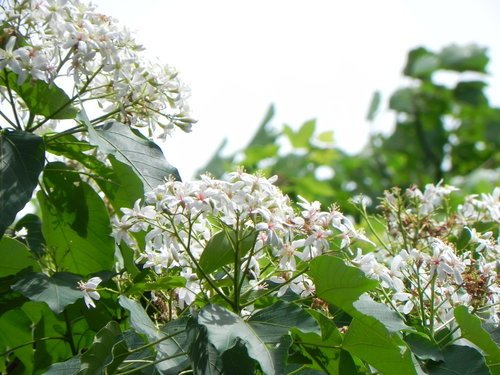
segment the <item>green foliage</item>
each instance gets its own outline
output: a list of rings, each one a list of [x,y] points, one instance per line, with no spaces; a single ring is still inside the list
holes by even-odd
[[[496,180],[483,182],[475,176],[479,169],[495,170],[500,160],[500,109],[491,106],[485,93],[486,49],[476,46],[449,46],[436,53],[421,47],[410,51],[403,73],[413,82],[396,90],[387,103],[398,119],[392,134],[372,134],[365,149],[351,156],[336,146],[333,131],[318,132],[315,119],[296,127],[285,125],[280,133],[271,125],[275,107],[270,107],[257,131],[244,151],[223,157],[224,142],[204,169],[217,176],[234,169],[236,157],[247,171],[263,173],[232,184],[209,179],[195,196],[181,184],[178,170],[167,162],[160,147],[151,139],[175,125],[187,131],[194,121],[185,115],[177,74],[167,68],[159,81],[134,64],[137,76],[92,81],[102,72],[113,68],[91,49],[76,59],[77,46],[57,48],[59,61],[55,78],[21,68],[13,51],[28,46],[35,20],[26,29],[6,18],[0,30],[3,65],[0,74],[3,102],[9,104],[0,129],[0,373],[19,374],[204,374],[416,374],[500,374],[499,329],[485,323],[489,276],[476,266],[499,234],[492,213],[471,223],[459,223],[455,205],[448,202],[444,213],[409,205],[411,191],[403,197],[398,189],[388,193],[381,206],[386,218],[373,220],[362,205],[355,212],[348,200],[361,193],[374,200],[390,187],[463,179],[474,192],[490,191]],[[391,260],[411,257],[403,252],[422,247],[422,241],[434,236],[461,255],[472,254],[454,291],[473,292],[469,306],[449,306],[447,322],[435,311],[445,304],[435,302],[436,284],[452,274],[450,270],[433,270],[424,286],[407,276],[401,288],[415,291],[406,298],[418,300],[420,306],[406,308],[388,286],[398,272],[396,265],[388,279],[367,271],[362,257],[387,251]],[[301,198],[301,207],[291,206],[281,190],[294,200],[300,196],[309,201],[337,202],[344,211],[362,218],[379,246],[375,247],[336,207],[327,212]],[[70,61],[75,79],[71,97],[56,83]],[[96,97],[111,107],[90,121],[85,110],[86,103]],[[373,122],[381,102],[381,93],[375,93],[366,118]],[[449,85],[439,83],[438,74],[443,71],[454,73],[458,81]],[[113,90],[124,82],[142,89],[119,94]],[[423,275],[424,258],[406,262]],[[221,208],[212,194],[219,194],[231,204]],[[264,175],[277,175],[277,189],[266,179]],[[27,203],[31,214],[18,215]],[[490,194],[481,203],[498,199]],[[205,213],[220,208],[219,216]],[[425,243],[423,257],[433,244]],[[438,224],[434,214],[447,220]],[[472,80],[461,73],[475,73]]]
[[[7,237],[3,237],[0,241],[0,256],[2,260],[0,264],[0,277],[3,277],[16,274],[20,271],[31,266],[34,269],[39,269],[39,266],[30,252],[30,249],[20,242],[14,239]]]
[[[490,105],[485,90],[487,83],[485,77],[488,58],[486,49],[475,45],[459,46],[453,45],[436,52],[420,47],[410,51],[403,73],[413,81],[408,86],[397,89],[388,100],[389,107],[396,115],[396,123],[393,131],[388,134],[371,133],[365,148],[356,154],[347,154],[323,134],[316,134],[314,121],[307,121],[295,130],[287,124],[279,134],[270,128],[272,108],[258,132],[260,142],[251,141],[243,151],[232,156],[222,157],[222,146],[212,160],[219,160],[216,168],[210,163],[199,171],[207,171],[219,177],[224,171],[233,170],[236,162],[250,172],[262,170],[269,175],[278,175],[280,188],[293,198],[300,195],[310,200],[318,200],[326,205],[336,201],[344,212],[357,214],[348,201],[354,196],[361,194],[369,198],[373,202],[387,189],[393,186],[407,187],[413,184],[423,186],[428,183],[436,183],[443,179],[447,182],[468,184],[469,191],[480,189],[491,190],[499,181],[497,166],[500,162],[499,142],[500,136],[500,109]],[[372,100],[367,117],[368,121],[373,121],[381,102],[381,95],[377,91]],[[445,71],[456,76],[456,82],[449,84],[440,83],[440,73]],[[477,178],[478,169],[491,170],[488,178]],[[289,143],[291,149],[281,146]],[[324,170],[330,171],[322,177]]]
[[[127,126],[116,122],[110,122],[95,130],[89,123],[88,128],[90,142],[100,147],[101,152],[112,155],[117,159],[131,167],[136,175],[140,177],[146,191],[151,190],[155,187],[163,182],[170,176],[176,179],[180,179],[177,169],[171,166],[166,160],[159,146],[146,138],[136,130],[131,129]]]
[[[45,156],[43,139],[36,135],[29,133],[10,129],[0,130],[0,212],[2,212],[0,219],[0,238],[7,228],[14,220],[16,215],[25,205],[31,198],[33,191],[37,184],[39,176],[44,166]]]
[[[50,277],[41,273],[30,273],[20,277],[18,281],[10,287],[31,300],[37,302],[44,302],[56,313],[61,313],[67,305],[71,304],[81,298],[81,292],[77,290],[77,284],[81,279],[79,276],[66,273],[58,273],[54,274]]]
[[[76,117],[78,111],[71,104],[71,100],[63,90],[58,87],[53,83],[50,84],[40,80],[27,80],[22,84],[18,84],[18,76],[11,72],[7,73],[4,69],[0,74],[0,85],[7,87],[17,93],[24,102],[33,115],[41,115],[48,119],[72,119]]]

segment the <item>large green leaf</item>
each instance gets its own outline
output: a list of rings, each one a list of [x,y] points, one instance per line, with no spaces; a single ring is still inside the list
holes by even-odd
[[[92,177],[104,193],[115,210],[118,211],[122,207],[131,207],[137,199],[142,198],[144,194],[142,183],[140,179],[134,172],[130,166],[117,160],[112,154],[108,158],[111,164],[111,167],[102,162],[92,151],[96,147],[86,142],[78,139],[71,135],[56,138],[46,143],[47,151],[55,154],[64,156],[72,160],[78,161],[88,169]]]
[[[42,273],[32,273],[22,276],[12,287],[12,289],[19,292],[29,299],[33,301],[43,302],[47,303],[51,310],[57,313],[61,313],[67,305],[74,303],[78,299],[83,298],[82,292],[77,289],[77,284],[82,278],[77,275],[66,273],[56,273],[50,277]]]
[[[45,375],[73,375],[77,374],[81,367],[81,363],[80,356],[75,356],[66,361],[62,362],[55,363],[50,366],[44,374]]]
[[[156,346],[157,354],[156,359],[162,361],[156,366],[165,374],[176,374],[181,370],[185,368],[188,362],[187,355],[182,355],[184,352],[183,343],[179,342],[177,336],[177,332],[165,334],[164,332],[156,327],[139,303],[122,295],[119,298],[120,305],[130,313],[130,323],[137,333],[145,335],[150,342],[159,342]]]
[[[224,375],[222,362],[218,352],[212,343],[209,342],[206,328],[204,326],[197,324],[194,319],[189,321],[187,329],[190,343],[189,350],[189,357],[191,361],[191,366],[196,374],[211,375]]]
[[[454,315],[460,328],[462,337],[463,337],[470,341],[483,351],[486,355],[486,361],[493,374],[500,374],[500,348],[487,331],[482,326],[479,318],[469,313],[466,306],[460,306],[454,309]]]
[[[4,355],[3,350],[9,351],[13,350],[14,353],[24,365],[26,373],[31,373],[33,369],[34,359],[34,350],[32,346],[28,344],[33,341],[31,326],[32,322],[26,314],[20,309],[15,309],[7,312],[0,316],[0,350],[2,350],[2,356]]]
[[[420,358],[424,360],[430,359],[434,361],[440,361],[444,360],[441,350],[437,344],[424,334],[419,332],[412,332],[405,336],[404,340],[409,346],[414,354]]]
[[[383,324],[390,333],[397,332],[403,330],[409,330],[413,328],[407,326],[399,315],[385,304],[374,301],[369,295],[364,294],[356,301],[353,304],[354,309],[358,312],[366,316],[374,318]],[[351,311],[352,315],[362,319],[363,317]]]
[[[26,246],[17,240],[7,237],[3,237],[0,241],[0,277],[4,277],[9,275],[13,275],[25,268],[31,267],[35,270],[39,270],[39,266]]]
[[[311,261],[310,271],[308,273],[314,281],[316,288],[316,293],[319,298],[323,299],[332,304],[345,310],[352,310],[352,304],[364,293],[373,289],[378,285],[378,281],[367,278],[361,270],[355,267],[349,266],[340,258],[325,255],[316,258]]]
[[[73,355],[67,337],[63,337],[67,329],[66,323],[62,317],[57,315],[51,310],[47,304],[40,302],[27,301],[22,305],[21,310],[30,318],[32,322],[31,326],[33,334],[33,338],[51,338],[46,340],[40,340],[36,342],[35,359],[35,368],[40,369],[46,368],[53,363],[63,361]],[[76,342],[77,324],[73,324],[72,328],[73,338]]]
[[[0,85],[7,86],[18,94],[25,103],[31,114],[44,116],[49,119],[71,119],[75,118],[78,112],[75,107],[73,107],[70,99],[65,92],[54,84],[53,82],[49,84],[41,80],[32,80],[28,79],[21,85],[18,84],[18,76],[10,71],[8,75],[5,70],[0,73]],[[6,81],[6,74],[8,76]]]
[[[118,323],[111,321],[96,334],[93,345],[81,356],[81,369],[78,375],[111,374],[115,372],[120,364],[126,359],[128,352],[128,347],[122,336]]]
[[[486,68],[489,59],[486,53],[486,49],[473,44],[463,46],[453,45],[444,48],[439,55],[442,68],[453,70],[460,72],[469,71],[473,71],[482,73],[486,73]]]
[[[105,270],[110,270],[113,264],[115,248],[111,233],[110,219],[104,203],[97,193],[85,182],[81,180],[77,172],[58,162],[49,164],[45,169],[43,180],[46,191],[51,192],[48,196],[41,192],[37,195],[42,213],[42,229],[47,246],[51,250],[58,269],[82,275],[86,275]]]
[[[367,362],[385,375],[417,374],[412,360],[411,351],[399,337],[395,335],[390,335],[384,325],[375,319],[367,316],[365,319],[354,318],[349,327],[344,339],[342,347],[353,355]]]
[[[26,204],[30,199],[38,181],[38,177],[43,169],[45,152],[43,140],[36,135],[15,130],[6,129],[0,131],[0,238],[7,228],[15,219],[16,215]]]
[[[490,373],[484,359],[483,355],[474,348],[468,346],[450,345],[443,349],[442,353],[445,361],[431,363],[427,367],[428,373],[431,375],[454,375],[458,374],[465,375],[489,375]]]
[[[206,328],[209,341],[216,348],[219,353],[223,354],[240,343],[245,345],[249,357],[257,361],[265,374],[282,374],[286,366],[286,359],[288,348],[291,343],[289,333],[293,328],[306,332],[319,332],[317,324],[311,316],[296,306],[283,302],[279,302],[254,314],[248,322],[232,312],[222,307],[215,305],[207,305],[200,312],[198,316],[198,323]]]
[[[179,180],[181,179],[177,170],[167,162],[160,147],[151,141],[142,136],[137,130],[133,130],[129,126],[116,122],[110,122],[95,130],[92,125],[88,125],[89,138],[92,143],[100,147],[100,149],[103,153],[114,155],[116,159],[130,166],[136,175],[139,176],[144,186],[144,190],[148,191],[163,183],[169,176]]]
[[[353,318],[343,342],[343,349],[367,362],[385,374],[414,374],[415,372],[410,350],[397,334],[399,330],[408,328],[397,315],[364,294],[378,285],[377,281],[367,278],[362,271],[357,268],[346,265],[342,259],[330,256],[321,256],[314,259],[311,263],[311,269],[309,274],[315,281],[317,296],[349,313]]]
[[[305,333],[298,331],[293,333],[296,338],[295,344],[302,348],[302,353],[312,361],[310,367],[317,370],[321,370],[329,374],[334,374],[339,372],[341,345],[343,339],[338,329],[333,321],[321,313],[315,310],[308,310],[318,323],[321,330],[321,334],[310,332]]]

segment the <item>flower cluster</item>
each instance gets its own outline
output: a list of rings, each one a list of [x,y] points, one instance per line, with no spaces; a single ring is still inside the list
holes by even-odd
[[[104,113],[104,118],[113,118],[132,126],[147,129],[150,136],[166,136],[175,125],[188,132],[193,121],[188,114],[189,110],[186,101],[188,90],[178,77],[175,69],[145,60],[141,54],[142,48],[133,38],[128,30],[119,26],[115,20],[97,12],[94,6],[80,0],[5,0],[0,6],[2,25],[0,32],[0,69],[5,72],[0,79],[6,80],[7,75],[16,74],[18,86],[27,81],[39,80],[62,87],[72,96],[73,104],[91,101],[97,105],[89,105],[89,112],[100,108]],[[18,102],[16,111],[28,115],[22,102]],[[2,87],[2,100],[9,98],[6,89]]]
[[[497,188],[492,195],[483,194],[479,200],[477,196],[466,197],[465,202],[456,209],[451,208],[447,198],[457,188],[438,185],[426,185],[424,192],[414,187],[402,192],[397,188],[387,192],[380,205],[386,217],[388,237],[381,248],[367,254],[359,253],[352,261],[369,277],[380,280],[385,302],[390,304],[400,313],[417,317],[423,324],[438,328],[445,325],[453,319],[453,309],[459,305],[466,305],[485,319],[496,324],[500,323],[500,290],[497,271],[499,266],[500,247],[496,238],[500,222],[498,214],[500,207]],[[478,224],[482,225],[486,230],[480,232]]]
[[[132,209],[122,208],[123,216],[115,221],[115,238],[118,243],[123,240],[139,253],[138,262],[143,262],[143,267],[155,269],[156,274],[176,269],[186,280],[186,286],[177,290],[178,300],[181,306],[191,304],[199,292],[204,290],[204,285],[198,274],[200,258],[210,241],[224,232],[233,242],[238,239],[247,245],[239,264],[250,289],[266,288],[268,284],[278,284],[280,296],[289,289],[303,296],[311,296],[314,291],[313,282],[304,274],[299,273],[297,262],[306,261],[331,250],[335,245],[338,250],[348,247],[353,240],[367,240],[364,236],[356,230],[350,220],[333,207],[328,211],[322,211],[318,202],[309,202],[302,198],[299,203],[300,211],[296,212],[287,197],[273,184],[277,178],[267,178],[238,171],[229,174],[225,180],[217,180],[205,175],[199,180],[189,182],[169,181],[146,194],[144,205],[137,202]],[[133,232],[146,232],[144,248],[138,248],[132,236]]]

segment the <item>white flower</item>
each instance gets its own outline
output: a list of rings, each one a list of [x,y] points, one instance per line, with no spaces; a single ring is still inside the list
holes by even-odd
[[[100,300],[100,295],[96,290],[97,286],[103,281],[100,277],[93,277],[86,282],[80,281],[78,283],[78,288],[82,291],[85,303],[88,309],[91,307],[96,308],[95,304],[93,300]]]
[[[27,238],[28,232],[27,228],[23,227],[17,231],[14,232],[14,238],[23,239]]]
[[[12,72],[16,73],[19,77],[18,84],[22,84],[25,78],[25,72],[22,66],[22,59],[25,58],[26,54],[25,48],[19,48],[15,50],[14,49],[16,41],[16,36],[11,36],[8,41],[4,49],[0,48],[0,70],[4,70],[8,66]]]

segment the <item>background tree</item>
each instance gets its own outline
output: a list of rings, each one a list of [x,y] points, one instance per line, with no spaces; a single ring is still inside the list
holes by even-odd
[[[315,120],[307,121],[296,131],[286,124],[279,133],[270,126],[274,111],[271,107],[253,139],[244,150],[229,156],[223,156],[224,143],[211,160],[200,172],[207,171],[217,176],[233,169],[236,164],[244,166],[248,171],[264,170],[267,175],[278,175],[280,188],[293,197],[300,195],[310,199],[319,199],[325,204],[332,201],[340,202],[343,211],[354,213],[353,208],[348,202],[350,197],[362,194],[374,201],[384,190],[394,186],[405,188],[413,184],[437,183],[441,180],[461,185],[470,190],[473,186],[480,191],[488,191],[499,182],[500,144],[500,108],[491,106],[486,95],[488,58],[486,49],[473,45],[461,46],[451,45],[436,53],[421,47],[410,51],[403,72],[408,85],[395,91],[389,99],[389,108],[395,112],[396,123],[391,133],[372,133],[365,147],[360,152],[352,154],[347,153],[334,143],[333,132],[316,133]],[[375,93],[367,115],[368,120],[373,121],[381,100],[379,93]]]

